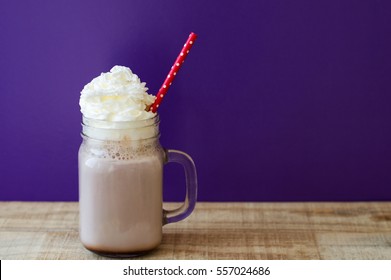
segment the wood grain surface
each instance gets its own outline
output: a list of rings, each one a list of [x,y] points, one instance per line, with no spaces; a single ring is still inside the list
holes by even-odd
[[[195,212],[185,221],[165,226],[163,241],[159,248],[137,259],[391,259],[391,202],[372,202],[370,203],[198,203]],[[83,248],[78,238],[78,203],[0,202],[0,259],[106,259]]]

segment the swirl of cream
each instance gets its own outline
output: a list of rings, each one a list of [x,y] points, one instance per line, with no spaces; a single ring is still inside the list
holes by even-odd
[[[155,96],[148,94],[147,91],[146,83],[140,81],[139,77],[131,71],[128,67],[120,66],[115,66],[107,73],[103,73],[99,76],[95,78],[83,88],[81,92],[80,101],[81,112],[85,117],[98,120],[117,121],[131,121],[148,119],[153,117],[157,114],[145,110],[155,101]]]

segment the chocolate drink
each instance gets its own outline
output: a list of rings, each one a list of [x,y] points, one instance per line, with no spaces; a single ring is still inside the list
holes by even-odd
[[[109,149],[105,150],[107,146],[90,145],[86,144],[81,146],[79,153],[80,236],[82,242],[85,247],[93,251],[107,254],[138,253],[150,250],[156,247],[160,244],[162,236],[162,170],[163,166],[161,150],[150,148],[124,152],[127,148],[114,151]]]
[[[147,93],[148,89],[129,68],[122,66],[115,66],[107,73],[103,73],[84,86],[80,98],[80,104],[82,115],[82,143],[79,150],[79,196],[80,218],[80,239],[87,249],[111,257],[121,257],[134,256],[153,249],[161,243],[163,225],[180,221],[188,217],[195,207],[197,192],[197,178],[194,162],[187,154],[176,150],[163,150],[159,142],[159,117],[156,112],[147,109],[154,103],[156,97]],[[176,210],[162,210],[162,183],[163,163],[174,162],[183,165],[186,176],[186,196],[184,204]]]

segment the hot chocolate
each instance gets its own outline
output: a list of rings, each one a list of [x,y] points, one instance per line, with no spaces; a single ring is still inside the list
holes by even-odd
[[[80,234],[81,240],[85,247],[93,251],[109,253],[134,252],[139,252],[151,250],[160,244],[162,233],[162,158],[160,149],[153,149],[135,154],[121,154],[117,151],[101,150],[108,148],[104,145],[98,150],[96,146],[85,143],[79,150],[80,222]],[[126,141],[124,145],[130,145]],[[123,147],[124,151],[128,147]]]
[[[154,96],[148,94],[144,83],[126,67],[114,66],[109,73],[103,73],[86,85],[81,93],[80,104],[83,115],[82,130],[83,141],[79,150],[79,193],[80,215],[80,237],[84,246],[92,251],[111,256],[132,256],[151,250],[160,244],[162,237],[162,225],[179,221],[187,217],[193,211],[196,201],[197,181],[194,163],[189,156],[182,152],[174,150],[163,150],[159,142],[159,116],[154,112],[147,110],[155,100]],[[175,210],[167,211],[162,209],[162,187],[163,165],[167,162],[176,162],[182,164],[186,174],[187,196],[183,206]]]

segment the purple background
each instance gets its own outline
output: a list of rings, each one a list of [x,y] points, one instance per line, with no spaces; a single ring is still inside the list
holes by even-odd
[[[306,200],[391,200],[391,54],[391,5],[389,0],[347,1],[279,0],[261,1],[123,1],[0,1],[0,117],[1,123],[0,200],[77,200],[77,151],[81,141],[80,130],[79,94],[84,85],[96,76],[117,64],[129,66],[148,85],[151,94],[157,91],[189,33],[195,31],[199,38],[160,109],[162,142],[165,147],[185,150],[196,160],[199,176],[199,200],[210,201],[283,201]],[[180,166],[168,166],[166,172],[165,200],[177,200],[183,197],[183,176]]]

